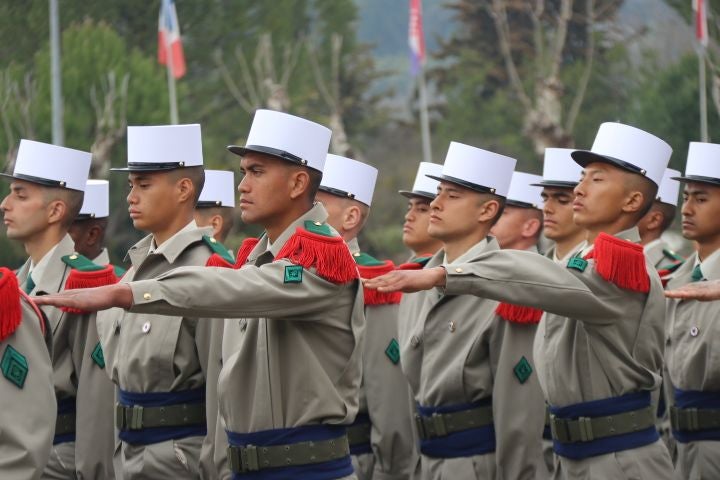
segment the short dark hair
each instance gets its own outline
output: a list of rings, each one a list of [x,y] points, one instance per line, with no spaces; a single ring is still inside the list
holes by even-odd
[[[310,178],[309,191],[309,198],[314,199],[319,189],[323,176],[322,172],[318,170],[311,168],[306,168]]]
[[[198,201],[205,183],[205,171],[203,166],[191,166],[189,167],[180,168],[169,171],[171,180],[176,182],[184,178],[188,178],[192,182],[195,192],[195,197],[193,201],[194,206]]]

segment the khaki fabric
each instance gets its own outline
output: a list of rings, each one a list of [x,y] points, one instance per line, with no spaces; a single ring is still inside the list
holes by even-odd
[[[535,371],[524,384],[513,374],[513,369],[524,356],[534,370],[532,344],[537,325],[512,323],[495,315],[498,302],[469,295],[450,295],[436,289],[404,296],[401,305],[400,347],[402,367],[414,394],[415,401],[424,406],[446,406],[472,403],[492,396],[496,443],[495,453],[452,459],[439,459],[421,455],[422,479],[532,479],[545,477],[541,446],[541,439],[544,420],[544,403]],[[495,239],[478,243],[461,257],[471,265],[484,255],[499,250]],[[424,267],[431,268],[442,264],[445,253],[441,250]]]
[[[76,398],[76,442],[53,447],[47,469],[50,478],[109,479],[114,478],[112,458],[114,448],[113,421],[114,390],[104,371],[92,360],[91,355],[99,341],[94,314],[79,315],[66,313],[54,307],[41,307],[49,322],[52,335],[52,349],[53,381],[56,399]],[[38,296],[64,291],[65,284],[71,269],[62,261],[62,257],[74,253],[74,243],[69,235],[65,236],[52,252],[41,278],[32,277],[36,285],[31,295]],[[16,274],[21,285],[26,283],[30,262],[29,258]]]
[[[653,268],[659,269],[667,267],[674,264],[676,262],[675,258],[668,255],[664,252],[670,250],[668,245],[663,239],[657,239],[659,240],[648,244],[645,253],[649,263],[655,267]]]
[[[190,317],[156,315],[152,313],[136,314],[113,308],[99,316],[98,324],[112,380],[120,390],[141,393],[159,392],[164,393],[205,387],[210,344],[210,329],[212,322]],[[152,235],[146,236],[130,249],[127,256],[130,260],[131,267],[120,282],[154,278],[176,267],[188,265],[204,266],[212,252],[202,241],[202,236],[210,234],[211,228],[200,228],[190,225],[176,234],[151,253]],[[198,478],[198,467],[203,436],[163,442],[150,445],[132,445],[122,442],[121,457],[124,479],[155,478],[152,473],[175,466],[166,473],[170,478]]]
[[[53,387],[51,359],[42,334],[40,319],[27,301],[23,299],[21,303],[22,309],[22,320],[15,332],[0,343],[0,357],[11,347],[24,357],[28,365],[28,371],[22,387],[18,387],[3,376],[0,376],[0,436],[0,470],[3,478],[22,480],[38,480],[48,461],[54,433],[57,406]]]
[[[274,257],[305,220],[324,222],[328,215],[320,203],[316,205],[290,225],[268,249],[267,237],[263,236],[250,254],[245,266],[237,270],[186,267],[171,271],[154,279],[130,283],[134,298],[133,313],[152,312],[168,315],[210,315],[227,318],[223,337],[223,364],[218,383],[219,410],[223,427],[230,431],[243,433],[316,424],[350,424],[357,414],[364,326],[362,297],[357,280],[343,285],[333,284],[316,275],[312,269],[303,270],[302,283],[284,283],[284,268],[293,265],[287,260]]]
[[[671,386],[683,390],[714,392],[720,391],[720,351],[717,346],[720,339],[720,327],[717,322],[720,311],[720,302],[681,301],[674,299],[667,299],[667,336],[665,356],[669,378],[669,387],[666,391],[672,400],[673,395]],[[720,441],[700,441],[684,444],[677,442],[677,452],[676,469],[678,478],[695,479],[720,478]],[[674,273],[668,285],[668,289],[676,288],[691,282],[692,271],[698,259],[696,252]],[[714,265],[700,264],[705,280],[720,280],[720,268],[714,268]]]
[[[592,258],[583,272],[563,267],[541,256],[519,251],[490,251],[478,256],[477,261],[448,269],[446,295],[470,294],[543,309],[547,312],[537,331],[534,350],[539,380],[549,404],[560,407],[642,391],[655,391],[660,387],[664,330],[664,299],[662,285],[652,266],[647,265],[651,288],[648,294],[624,290],[604,280],[596,273]],[[643,475],[652,475],[656,465],[664,465],[667,472],[664,476],[646,478],[669,478],[672,464],[665,448],[653,450],[659,456],[639,465]],[[640,240],[635,228],[617,236],[630,241]],[[574,477],[566,477],[562,467],[556,474],[556,478],[599,478],[588,473]],[[609,478],[634,478],[629,469],[622,476]],[[560,466],[567,464],[567,459],[560,458]],[[594,459],[582,460],[592,465]]]

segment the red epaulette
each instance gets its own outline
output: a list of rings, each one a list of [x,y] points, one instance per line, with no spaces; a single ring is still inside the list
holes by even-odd
[[[621,239],[605,233],[600,233],[594,243],[593,249],[585,258],[595,260],[595,270],[605,280],[616,285],[621,288],[642,293],[648,293],[650,289],[650,283],[643,246],[638,244]]]
[[[250,254],[260,240],[257,238],[249,237],[244,239],[238,251],[235,262],[234,268],[238,269],[242,267],[246,262]]]
[[[364,288],[364,301],[365,305],[382,305],[399,304],[402,297],[402,292],[380,292],[375,290]],[[392,261],[388,260],[384,262],[377,262],[380,264],[366,265],[358,264],[358,268],[361,278],[366,279],[374,278],[390,272],[394,270],[395,266]]]
[[[10,269],[4,267],[0,267],[0,341],[4,340],[14,333],[20,324],[22,319],[21,300],[21,293],[16,276]]]
[[[530,307],[516,305],[508,303],[500,303],[496,309],[495,313],[505,320],[516,323],[533,324],[538,324],[543,314],[543,310]]]
[[[423,269],[433,255],[434,254],[424,254],[410,260],[410,261],[399,265],[397,268],[399,270],[416,270]]]
[[[112,265],[98,265],[82,255],[78,254],[74,254],[61,257],[62,261],[72,268],[65,283],[64,290],[69,290],[85,288],[92,288],[115,284],[119,281]],[[60,307],[64,312],[82,314],[87,312],[67,307]]]

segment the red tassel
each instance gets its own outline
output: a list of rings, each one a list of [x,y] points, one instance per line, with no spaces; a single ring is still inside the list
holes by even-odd
[[[85,288],[92,288],[115,284],[119,281],[112,265],[106,265],[102,270],[86,271],[72,269],[67,279],[65,286],[65,290],[69,290]],[[85,312],[77,309],[66,307],[61,307],[62,310],[68,313],[84,314]]]
[[[22,319],[22,315],[20,299],[20,291],[17,279],[14,273],[10,270],[4,267],[0,267],[0,341],[4,340],[15,332],[15,331],[20,324]]]
[[[385,293],[370,289],[364,288],[364,301],[365,305],[380,305],[399,304],[402,297],[402,292],[387,292]],[[374,278],[393,271],[395,267],[392,261],[388,260],[383,265],[375,266],[364,266],[358,265],[358,269],[360,273],[361,278],[367,279]]]
[[[642,293],[648,293],[650,289],[650,281],[647,269],[643,246],[600,232],[594,243],[593,249],[587,257],[595,259],[595,270],[603,279],[616,285],[621,288]]]
[[[238,269],[243,266],[246,262],[250,254],[260,240],[257,238],[247,237],[242,243],[239,249],[237,254],[234,268]]]
[[[234,265],[229,262],[216,253],[213,253],[208,259],[205,266],[211,267],[234,268]]]
[[[427,262],[434,254],[424,254],[415,258],[409,262],[401,264],[396,268],[399,270],[416,270],[423,269]],[[417,261],[421,259],[423,261]]]
[[[504,319],[504,320],[516,323],[531,324],[538,324],[543,314],[543,311],[539,309],[506,303],[500,303],[496,309],[495,313]]]
[[[343,284],[358,279],[358,272],[356,264],[347,246],[341,237],[330,237],[310,232],[302,228],[298,227],[295,234],[288,240],[276,256],[276,260],[287,259],[293,263],[302,266],[307,269],[313,267],[317,275],[332,283]]]

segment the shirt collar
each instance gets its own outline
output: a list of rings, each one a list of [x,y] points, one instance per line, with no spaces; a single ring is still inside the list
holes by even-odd
[[[160,254],[165,252],[173,242],[177,238],[184,233],[198,228],[195,220],[191,220],[187,225],[177,232],[171,237],[164,242],[159,246],[157,246],[154,236],[151,239],[150,246],[148,254]]]

